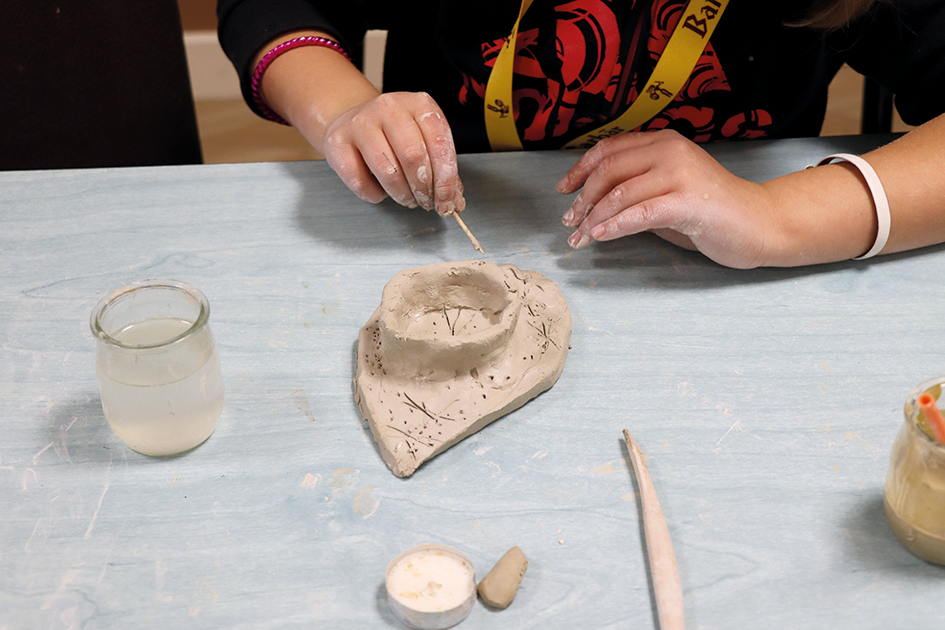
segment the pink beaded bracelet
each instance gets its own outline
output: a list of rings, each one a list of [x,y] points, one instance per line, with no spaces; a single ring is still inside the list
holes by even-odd
[[[261,114],[271,121],[286,125],[291,125],[270,108],[263,98],[261,92],[261,85],[263,74],[275,59],[284,53],[295,48],[306,46],[320,46],[329,48],[338,52],[351,62],[351,58],[341,45],[333,40],[317,36],[301,36],[282,43],[274,47],[261,58],[253,73],[251,81],[251,92],[254,103]]]

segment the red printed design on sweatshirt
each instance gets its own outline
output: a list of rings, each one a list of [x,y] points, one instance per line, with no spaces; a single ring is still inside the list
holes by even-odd
[[[517,41],[514,67],[516,76],[513,93],[514,110],[523,141],[537,141],[590,131],[625,111],[635,99],[670,38],[687,2],[679,0],[638,0],[650,27],[643,53],[648,59],[635,59],[631,39],[636,24],[621,27],[610,0],[573,0],[555,6],[553,42],[547,25],[551,20],[527,15]],[[666,110],[640,128],[647,130],[676,128],[698,142],[716,138],[745,138],[762,136],[771,124],[771,116],[762,110],[737,115],[727,120],[719,120],[716,111],[704,103],[697,106],[690,103],[714,92],[730,92],[730,87],[723,68],[710,41],[683,88]],[[481,44],[483,64],[491,68],[506,39]],[[466,75],[460,100],[465,103],[470,91],[484,99],[485,86]],[[550,11],[546,6],[536,2],[529,11]],[[543,29],[527,26],[540,23]],[[634,74],[623,77],[631,68]]]

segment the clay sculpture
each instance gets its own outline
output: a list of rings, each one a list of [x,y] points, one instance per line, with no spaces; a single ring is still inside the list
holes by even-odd
[[[568,352],[571,329],[570,310],[556,285],[540,273],[476,260],[433,264],[397,273],[383,290],[381,303],[359,334],[355,388],[356,401],[373,434],[383,458],[396,476],[407,477],[426,461],[551,387],[562,373]]]

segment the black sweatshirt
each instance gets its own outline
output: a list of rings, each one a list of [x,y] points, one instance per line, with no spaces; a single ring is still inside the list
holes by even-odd
[[[787,25],[802,16],[809,2],[731,0],[689,81],[671,104],[641,129],[671,128],[698,142],[767,137],[774,138],[818,135],[823,118],[829,82],[844,62],[895,92],[898,112],[908,124],[921,124],[945,111],[945,1],[915,0],[880,3],[869,15],[832,34]],[[486,1],[415,0],[403,2],[364,0],[218,0],[219,40],[241,76],[244,96],[248,96],[252,57],[270,40],[286,32],[309,28],[330,33],[358,60],[366,29],[388,30],[384,77],[384,91],[426,91],[434,97],[449,119],[459,152],[490,151],[483,120],[483,91],[499,48],[508,35],[519,11],[518,1]],[[520,27],[514,94],[517,127],[526,149],[552,149],[618,115],[636,98],[638,86],[645,84],[686,3],[682,0],[571,0],[535,0]]]

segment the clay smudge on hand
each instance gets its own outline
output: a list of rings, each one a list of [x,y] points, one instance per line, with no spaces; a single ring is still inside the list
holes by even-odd
[[[415,198],[421,207],[428,211],[433,209],[435,205],[432,196],[432,191],[429,185],[431,177],[430,169],[429,165],[425,164],[418,168],[416,176],[417,181],[424,186],[422,191],[419,187],[412,187],[412,191]]]

